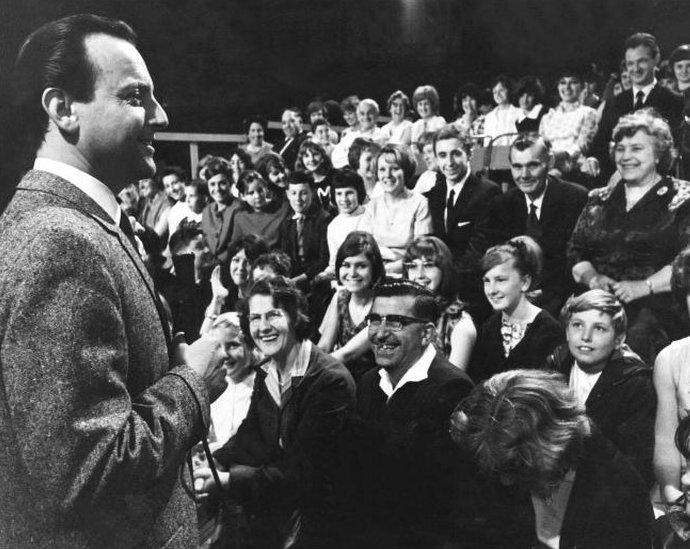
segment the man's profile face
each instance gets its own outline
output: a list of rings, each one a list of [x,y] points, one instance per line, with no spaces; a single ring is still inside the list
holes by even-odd
[[[650,49],[647,46],[641,45],[640,46],[626,50],[625,55],[625,61],[628,74],[633,85],[642,87],[652,83],[654,76],[654,71],[658,62],[658,56],[654,57]]]
[[[420,322],[403,326],[400,331],[393,331],[386,323],[382,323],[377,329],[369,328],[368,337],[372,347],[377,365],[389,370],[405,371],[415,363],[423,353],[429,342],[426,338],[426,325]],[[416,299],[412,296],[404,296],[400,297],[375,297],[370,313],[382,316],[391,315],[398,315],[416,317],[414,303]]]
[[[541,144],[535,143],[530,147],[522,151],[513,148],[510,153],[511,169],[512,175],[517,187],[532,200],[538,198],[544,191],[546,184],[548,169],[548,155]]]
[[[103,34],[91,34],[84,39],[86,54],[95,69],[96,77],[92,99],[85,103],[72,102],[79,123],[77,149],[82,156],[88,172],[110,186],[120,188],[138,179],[154,176],[155,171],[153,137],[154,132],[168,125],[167,115],[153,95],[153,84],[145,63],[135,46],[125,40]]]

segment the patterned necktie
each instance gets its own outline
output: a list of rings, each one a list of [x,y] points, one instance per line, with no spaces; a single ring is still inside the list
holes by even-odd
[[[634,106],[634,110],[637,110],[643,108],[644,104],[644,92],[640,89],[636,94],[636,100]]]
[[[304,249],[304,237],[303,233],[304,225],[304,215],[300,213],[296,219],[296,231],[297,237],[298,257],[301,263],[302,261],[303,263],[305,254]]]
[[[529,213],[527,218],[526,227],[526,235],[530,236],[538,240],[542,235],[542,231],[539,219],[537,216],[537,206],[532,202],[530,202],[529,209]]]
[[[454,206],[455,200],[455,189],[452,189],[448,197],[446,205],[446,232],[449,233],[451,228],[451,223],[450,219],[451,211]]]

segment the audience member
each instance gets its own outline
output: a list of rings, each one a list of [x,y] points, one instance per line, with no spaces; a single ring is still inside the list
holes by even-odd
[[[487,145],[491,142],[494,145],[509,145],[515,137],[516,131],[516,123],[520,120],[522,113],[519,108],[515,107],[511,102],[511,96],[513,89],[512,83],[508,77],[504,75],[500,75],[493,80],[491,88],[493,94],[493,98],[496,105],[493,110],[486,115],[483,128],[485,139],[483,144]]]
[[[367,204],[359,230],[368,231],[373,235],[380,247],[388,273],[400,275],[402,271],[402,257],[408,241],[418,236],[432,234],[432,223],[426,198],[407,189],[406,183],[414,173],[414,162],[409,154],[396,145],[386,145],[379,152],[375,161],[378,177],[378,183],[383,191],[381,195],[375,197]]]
[[[440,173],[438,169],[434,148],[434,141],[436,137],[436,132],[428,132],[421,135],[417,143],[418,150],[421,151],[420,157],[426,169],[421,173],[415,182],[414,191],[428,197],[430,192],[436,185],[440,177]]]
[[[333,167],[330,159],[325,150],[319,145],[309,140],[305,140],[301,145],[297,155],[297,159],[295,165],[295,170],[307,172],[314,181],[314,190],[320,206],[327,212],[332,215],[336,209],[331,200],[331,186],[333,174]]]
[[[357,230],[363,219],[364,209],[362,205],[366,198],[364,183],[361,177],[353,171],[346,168],[342,170],[336,170],[333,176],[331,188],[332,197],[331,202],[337,206],[338,213],[329,224],[327,230],[327,240],[329,251],[329,263],[326,270],[337,278],[336,261],[336,256],[341,245],[350,233]]]
[[[546,112],[546,108],[542,103],[544,95],[544,89],[540,80],[535,76],[530,75],[523,77],[517,82],[514,93],[514,98],[517,105],[521,112],[519,118],[515,124],[517,132],[524,133],[537,133],[543,116]]]
[[[454,111],[457,118],[453,123],[463,137],[468,138],[472,136],[472,128],[473,124],[479,115],[478,104],[478,98],[481,92],[480,88],[475,84],[470,82],[462,85],[454,97]]]
[[[249,234],[233,240],[228,247],[228,263],[216,266],[213,270],[210,281],[212,293],[211,300],[206,310],[205,318],[199,333],[207,333],[211,328],[218,315],[225,312],[232,312],[237,310],[239,302],[247,296],[252,284],[252,264],[259,256],[268,252],[266,244],[261,238],[253,234]]]
[[[452,419],[452,430],[458,443],[472,454],[477,465],[491,478],[504,484],[500,497],[487,502],[489,523],[497,526],[489,529],[486,546],[494,548],[538,547],[592,547],[612,549],[648,549],[651,545],[652,512],[644,482],[631,464],[593,425],[560,374],[536,370],[516,370],[498,374],[478,386],[456,411]]]
[[[433,236],[422,236],[415,239],[408,245],[403,258],[403,277],[424,287],[435,295],[439,303],[440,313],[436,328],[436,349],[454,365],[465,371],[468,366],[477,335],[477,330],[465,304],[458,297],[458,279],[455,272],[452,255],[448,247],[439,239]]]
[[[564,339],[563,329],[551,314],[531,303],[526,294],[536,287],[541,271],[541,251],[536,243],[530,237],[516,237],[504,244],[490,248],[481,261],[485,294],[495,313],[481,325],[468,372],[475,382],[486,380],[496,373],[519,368],[538,368],[543,366],[546,358]]]
[[[235,148],[232,152],[230,157],[229,164],[231,175],[231,180],[230,193],[235,198],[239,198],[238,184],[241,175],[244,171],[253,169],[253,166],[250,155],[242,148]]]
[[[341,287],[333,296],[319,329],[321,335],[318,345],[321,349],[332,354],[344,363],[357,383],[363,374],[374,366],[373,355],[368,344],[364,337],[366,326],[366,316],[370,311],[373,300],[374,286],[383,280],[385,272],[383,262],[377,243],[369,233],[354,230],[347,236],[337,252],[335,268]],[[357,334],[362,334],[354,344],[362,348],[355,358],[349,359],[347,353],[342,356],[332,351],[345,347]]]
[[[238,239],[246,235],[260,235],[268,248],[277,248],[280,238],[280,229],[284,220],[290,215],[290,208],[287,201],[269,201],[269,188],[266,182],[259,173],[253,170],[248,170],[241,174],[238,184],[239,193],[244,205],[237,208],[234,216],[232,234],[234,239]]]
[[[588,416],[606,438],[612,442],[620,452],[629,459],[649,488],[653,484],[654,474],[653,468],[654,426],[656,407],[656,397],[652,381],[652,370],[624,343],[627,321],[624,308],[615,296],[603,290],[596,289],[569,298],[561,313],[561,320],[564,325],[567,343],[558,347],[546,360],[546,366],[562,374],[566,377],[578,403],[585,408]]]
[[[482,231],[486,236],[489,245],[496,245],[518,235],[530,235],[540,246],[544,255],[544,261],[539,305],[556,317],[567,297],[573,292],[574,286],[571,275],[568,271],[566,252],[568,242],[580,214],[587,200],[587,192],[585,188],[547,174],[552,156],[547,142],[538,137],[520,137],[511,145],[510,156],[512,175],[517,186],[493,199],[482,224]]]
[[[380,150],[380,146],[369,139],[359,137],[354,139],[348,153],[348,166],[355,171],[362,177],[365,188],[367,200],[373,197],[374,190],[377,179],[377,172],[375,160]]]
[[[203,209],[201,225],[209,249],[219,262],[227,261],[227,249],[232,237],[233,220],[235,212],[239,204],[230,193],[231,181],[231,171],[227,160],[220,157],[215,157],[207,162],[200,172],[200,176],[207,182],[210,197],[212,201]]]
[[[682,119],[683,100],[679,95],[658,84],[655,75],[655,69],[660,59],[659,48],[655,37],[646,33],[637,33],[629,36],[624,45],[626,69],[632,83],[632,88],[613,98],[604,108],[591,153],[600,161],[605,176],[610,175],[615,169],[609,158],[609,143],[620,118],[641,108],[652,107],[667,121],[673,132],[678,128]]]
[[[356,130],[358,122],[357,119],[357,108],[360,101],[356,95],[351,95],[342,100],[340,104],[340,107],[342,111],[342,115],[347,127],[342,131],[341,138],[351,132]]]
[[[334,146],[331,137],[331,130],[329,122],[324,118],[318,118],[311,124],[312,134],[312,141],[323,148],[326,156],[330,159]]]
[[[297,159],[297,153],[301,144],[308,136],[303,130],[301,124],[301,113],[297,107],[289,107],[283,111],[281,119],[282,129],[285,136],[284,141],[278,150],[286,165],[291,169],[293,168]]]
[[[467,497],[463,487],[468,478],[460,453],[454,449],[448,430],[448,418],[452,410],[471,391],[472,383],[462,371],[437,353],[433,344],[439,311],[436,299],[429,291],[409,281],[397,280],[378,285],[367,321],[369,338],[379,370],[371,369],[362,378],[357,390],[358,423],[354,428],[356,437],[351,450],[356,457],[359,491],[357,533],[361,538],[352,547],[381,548],[419,547],[432,549],[444,547],[453,537],[455,525],[464,521],[457,508],[458,499]]]
[[[690,66],[690,44],[683,44],[674,49],[669,58],[669,62],[674,73],[676,82],[676,90],[684,95],[684,102],[687,102],[690,97]]]
[[[202,213],[210,199],[206,182],[202,179],[194,179],[184,183],[184,199],[173,206],[170,211],[168,217],[168,222],[169,230],[171,237],[178,228],[181,222],[185,220],[194,222],[200,225],[202,218]]]
[[[268,184],[269,194],[270,201],[285,202],[285,194],[289,172],[282,157],[275,152],[270,152],[261,156],[257,162],[255,168],[256,170]]]
[[[292,264],[290,258],[283,252],[276,250],[261,255],[252,263],[252,278],[253,283],[266,278],[270,278],[278,276],[289,277],[292,270]]]
[[[186,176],[181,168],[177,166],[169,166],[162,170],[160,174],[160,179],[164,189],[169,198],[176,202],[184,202],[184,184],[187,179]]]
[[[400,146],[405,149],[409,148],[411,144],[411,134],[412,122],[407,118],[411,108],[410,102],[408,97],[404,92],[397,90],[390,95],[387,101],[387,108],[392,120],[381,128],[381,142],[384,144],[395,144]]]
[[[584,287],[604,289],[613,293],[625,304],[628,319],[627,344],[650,364],[659,350],[682,335],[682,324],[677,313],[671,308],[671,261],[688,243],[690,216],[690,184],[664,177],[670,163],[673,141],[668,123],[645,110],[622,117],[613,131],[614,148],[613,159],[622,181],[605,188],[592,191],[572,234],[568,254],[574,280]]]
[[[139,189],[142,202],[138,221],[144,226],[153,229],[160,239],[166,239],[168,234],[168,214],[174,202],[167,194],[156,178],[146,178],[139,181]]]
[[[413,123],[410,136],[411,144],[413,152],[416,156],[420,155],[421,151],[416,149],[416,145],[422,135],[428,132],[435,132],[442,128],[446,123],[445,118],[439,115],[440,104],[440,100],[438,92],[435,87],[428,85],[424,85],[416,88],[412,98],[412,104],[415,111],[419,116],[419,119]]]
[[[255,115],[243,120],[244,131],[247,136],[247,143],[239,147],[248,154],[252,165],[256,163],[259,158],[264,154],[273,150],[273,145],[265,141],[264,137],[267,130],[267,122],[263,117]],[[248,165],[243,169],[249,169]]]
[[[218,473],[221,486],[217,486],[211,471],[205,468],[195,470],[197,494],[221,490],[245,506],[251,536],[256,547],[275,548],[290,545],[304,547],[343,547],[344,533],[340,507],[346,489],[342,477],[344,451],[340,442],[344,424],[355,407],[354,383],[346,369],[306,339],[309,332],[306,302],[298,290],[286,279],[279,277],[256,282],[243,304],[240,317],[244,335],[268,360],[257,369],[248,415],[233,438],[213,454],[221,469]]]

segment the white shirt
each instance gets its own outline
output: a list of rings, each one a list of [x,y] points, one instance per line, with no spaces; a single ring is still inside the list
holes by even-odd
[[[307,369],[312,348],[312,344],[310,340],[306,340],[301,343],[295,361],[284,374],[282,384],[279,377],[275,363],[272,359],[260,367],[266,372],[265,384],[270,394],[279,407],[282,403],[282,396],[291,388],[293,378],[304,376]]]
[[[431,364],[436,355],[436,351],[434,345],[428,345],[421,356],[405,373],[394,388],[389,375],[385,368],[381,368],[379,371],[380,380],[379,385],[382,390],[390,400],[394,393],[407,383],[423,381],[428,378],[428,371]]]
[[[42,157],[36,157],[34,164],[33,169],[50,173],[62,178],[77,187],[96,203],[100,207],[106,212],[116,225],[119,225],[121,213],[122,211],[112,191],[104,184],[89,174],[79,169],[59,161]]]
[[[575,361],[571,370],[569,380],[569,386],[573,391],[579,403],[584,406],[591,391],[601,375],[602,371],[599,371],[595,373],[588,373],[580,368],[576,361]]]
[[[563,479],[548,500],[532,494],[531,498],[535,514],[535,527],[538,540],[545,546],[552,549],[559,549],[560,543],[560,534],[564,517],[566,512],[568,503],[576,474],[574,470],[570,470]]]
[[[419,177],[417,181],[413,190],[415,192],[421,194],[425,193],[432,189],[436,185],[437,179],[437,170],[425,170]]]
[[[634,85],[632,87],[633,103],[633,107],[637,101],[637,93],[642,90],[643,94],[643,103],[645,103],[651,91],[657,83],[657,79],[655,77],[652,82],[641,88]]]
[[[210,411],[211,419],[211,427],[213,434],[213,442],[220,446],[224,445],[236,433],[248,412],[254,385],[255,373],[253,372],[237,384],[228,378],[228,386],[218,399],[212,403]]]
[[[470,174],[470,168],[471,167],[467,166],[467,170],[465,175],[462,180],[458,182],[451,186],[448,185],[448,181],[446,181],[447,184],[446,199],[446,206],[451,192],[454,192],[453,202],[453,206],[455,206],[466,181]],[[447,217],[448,211],[447,207],[444,207],[444,224],[447,224]]]
[[[201,223],[202,213],[195,214],[184,201],[177,201],[171,208],[168,215],[168,220],[169,234],[171,237],[178,228],[182,221],[187,219],[194,222]]]
[[[542,205],[544,198],[547,186],[548,186],[548,179],[547,181],[544,190],[538,198],[531,200],[525,193],[525,197],[527,208],[528,215],[529,213],[531,204],[534,204],[536,207],[536,215],[537,219],[541,220]]]

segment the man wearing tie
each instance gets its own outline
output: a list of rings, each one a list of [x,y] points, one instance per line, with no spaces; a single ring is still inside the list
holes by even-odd
[[[491,245],[502,243],[515,236],[522,235],[531,236],[541,246],[544,256],[541,291],[538,304],[557,317],[564,301],[572,292],[572,279],[566,265],[566,247],[574,226],[587,199],[587,190],[579,185],[561,180],[548,174],[551,155],[549,146],[542,137],[521,136],[512,145],[510,151],[511,170],[516,186],[492,201],[486,217],[482,223],[482,230]]]
[[[471,141],[462,136],[452,124],[439,129],[434,141],[434,150],[441,175],[437,183],[427,194],[432,221],[434,234],[443,240],[451,250],[459,273],[462,291],[461,297],[475,305],[485,302],[475,271],[478,262],[486,248],[485,240],[480,231],[479,223],[485,214],[491,199],[500,194],[500,187],[493,182],[476,176],[471,173],[469,164]]]
[[[647,33],[635,33],[625,41],[625,63],[632,82],[632,88],[609,100],[605,105],[597,133],[592,146],[592,153],[601,163],[603,175],[607,177],[612,173],[614,168],[609,155],[609,143],[612,137],[612,132],[620,117],[642,108],[653,108],[666,119],[675,135],[682,121],[683,97],[661,85],[656,79],[655,71],[660,59],[660,51],[655,37]]]

